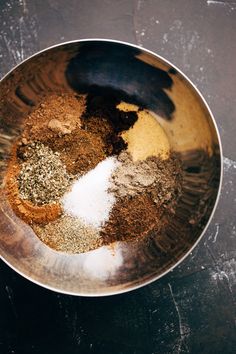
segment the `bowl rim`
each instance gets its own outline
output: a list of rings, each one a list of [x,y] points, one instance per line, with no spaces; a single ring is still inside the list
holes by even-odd
[[[212,112],[206,100],[201,92],[186,74],[185,74],[175,65],[168,60],[153,51],[140,46],[140,45],[133,44],[128,42],[119,40],[102,38],[85,38],[81,39],[77,39],[58,43],[40,50],[23,60],[6,73],[0,80],[0,85],[12,72],[23,64],[37,56],[52,49],[67,45],[86,42],[100,42],[121,44],[130,47],[140,50],[142,52],[150,54],[174,69],[186,80],[190,87],[199,97],[207,111],[210,117],[215,130],[219,145],[220,167],[220,177],[216,199],[208,220],[200,235],[188,251],[173,265],[168,269],[158,275],[154,276],[150,279],[144,280],[141,284],[128,286],[127,288],[120,290],[110,291],[98,293],[89,293],[63,290],[62,288],[57,288],[44,283],[25,274],[23,272],[12,265],[0,254],[0,259],[4,261],[9,267],[26,279],[42,287],[55,292],[68,295],[87,297],[99,297],[116,295],[126,293],[143,287],[150,284],[164,276],[175,269],[179,265],[188,257],[203,237],[212,220],[219,202],[223,179],[223,150],[219,130]]]

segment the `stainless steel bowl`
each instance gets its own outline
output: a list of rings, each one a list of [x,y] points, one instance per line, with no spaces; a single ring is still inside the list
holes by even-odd
[[[29,226],[17,217],[11,209],[2,189],[0,204],[0,256],[8,265],[28,279],[47,288],[64,293],[87,296],[98,296],[122,293],[145,285],[161,277],[181,262],[193,249],[202,236],[209,223],[216,206],[222,181],[222,150],[219,134],[212,114],[203,97],[186,76],[170,63],[161,57],[149,51],[127,43],[108,40],[93,39],[69,42],[49,48],[31,57],[16,67],[2,79],[0,94],[1,113],[0,122],[0,181],[2,185],[9,155],[14,140],[20,133],[24,119],[45,94],[52,92],[87,92],[93,87],[119,90],[130,100],[147,108],[153,112],[167,133],[172,149],[180,154],[184,168],[184,179],[183,194],[179,201],[175,216],[171,220],[164,234],[152,235],[152,241],[148,243],[117,243],[113,249],[107,247],[84,254],[70,255],[57,252],[49,248],[40,241]]]

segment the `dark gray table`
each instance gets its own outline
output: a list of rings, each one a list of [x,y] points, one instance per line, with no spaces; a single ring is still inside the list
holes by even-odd
[[[57,43],[74,39],[94,37],[119,39],[143,46],[156,52],[176,64],[202,92],[214,113],[222,137],[224,153],[224,178],[221,198],[213,220],[202,240],[192,254],[174,271],[160,280],[146,287],[127,294],[105,298],[91,299],[60,295],[44,289],[27,281],[0,262],[0,354],[26,354],[30,353],[51,354],[99,353],[104,354],[135,354],[200,353],[227,354],[236,352],[236,186],[236,120],[235,111],[236,71],[235,67],[236,49],[236,1],[184,0],[141,0],[137,1],[119,0],[0,0],[0,72],[2,76],[10,69],[36,51]]]

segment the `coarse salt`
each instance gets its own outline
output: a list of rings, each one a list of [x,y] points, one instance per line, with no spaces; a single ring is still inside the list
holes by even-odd
[[[115,157],[109,157],[101,162],[92,170],[78,179],[72,186],[71,191],[65,194],[62,200],[62,204],[65,214],[75,217],[79,217],[86,223],[97,228],[101,227],[109,218],[109,214],[115,201],[115,197],[113,193],[107,191],[110,186],[110,182],[109,179],[112,173],[119,163]]]

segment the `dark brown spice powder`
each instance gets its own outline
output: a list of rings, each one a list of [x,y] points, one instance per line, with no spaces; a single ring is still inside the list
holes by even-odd
[[[88,131],[83,130],[80,128],[76,128],[71,134],[67,134],[62,138],[44,138],[43,140],[44,144],[48,145],[53,151],[60,153],[60,157],[62,161],[65,165],[67,169],[68,173],[77,174],[83,174],[94,168],[98,163],[106,158],[105,151],[105,146],[101,137],[97,134],[92,133]]]
[[[118,109],[116,107],[120,102],[115,93],[113,94],[111,89],[109,89],[109,92],[105,92],[101,95],[94,93],[89,93],[86,98],[86,110],[82,116],[84,119],[92,117],[91,116],[99,118],[106,118],[112,126],[116,134],[128,129],[134,125],[138,118],[137,112],[133,111],[125,112]]]
[[[108,221],[101,232],[103,239],[104,244],[108,244],[115,241],[121,241],[136,240],[148,234],[152,228],[157,227],[160,222],[163,210],[157,208],[157,207],[151,198],[149,194],[145,193],[142,195],[138,195],[132,198],[124,197],[126,198],[120,198],[113,208]]]
[[[127,130],[134,125],[138,118],[137,112],[133,111],[125,112],[118,109],[117,106],[120,102],[120,99],[117,98],[115,93],[109,88],[109,92],[105,90],[102,95],[95,93],[89,93],[86,98],[86,109],[82,115],[82,121],[86,129],[94,129],[90,123],[93,122],[97,126],[105,123],[108,128],[107,132],[103,131],[103,138],[107,148],[107,154],[113,154],[117,155],[123,150],[127,148],[127,144],[119,134],[123,131]],[[101,128],[98,130],[101,131]]]

